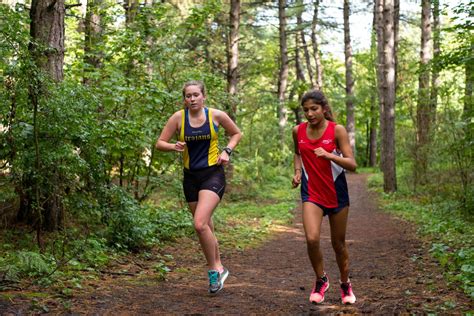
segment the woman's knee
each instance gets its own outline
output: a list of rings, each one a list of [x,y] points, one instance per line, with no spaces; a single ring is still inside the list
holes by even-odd
[[[336,254],[344,254],[346,251],[346,245],[345,240],[339,240],[335,241],[332,241],[332,246]]]
[[[195,231],[199,234],[205,233],[206,231],[210,230],[210,227],[208,223],[207,222],[199,221],[194,221],[194,227]]]
[[[320,245],[320,238],[316,237],[308,237],[306,238],[307,242],[307,247],[311,249],[319,249]]]

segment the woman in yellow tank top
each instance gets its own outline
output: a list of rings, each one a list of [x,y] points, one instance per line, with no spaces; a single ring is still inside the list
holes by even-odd
[[[237,126],[226,113],[220,110],[205,107],[206,92],[204,84],[199,81],[188,81],[183,88],[183,94],[185,109],[176,112],[169,118],[156,143],[156,149],[164,151],[177,151],[183,153],[183,163],[184,167],[183,188],[185,196],[194,220],[194,227],[198,235],[201,246],[207,261],[210,293],[216,293],[222,289],[225,281],[229,274],[228,270],[222,265],[217,240],[214,234],[212,215],[219,203],[224,193],[225,187],[225,176],[223,166],[228,164],[232,152],[239,142],[241,137],[241,132]],[[224,129],[229,138],[227,146],[220,153],[218,147],[218,132],[220,128]],[[175,133],[178,140],[174,143],[170,141]]]

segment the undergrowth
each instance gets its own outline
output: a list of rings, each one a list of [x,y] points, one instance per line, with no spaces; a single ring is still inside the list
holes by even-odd
[[[370,189],[379,192],[381,199],[381,205],[383,209],[404,219],[415,223],[418,228],[418,233],[430,242],[430,253],[441,265],[444,269],[446,278],[449,282],[458,284],[470,298],[474,300],[474,220],[469,211],[464,209],[461,201],[450,199],[448,194],[442,195],[434,195],[427,191],[420,191],[416,194],[402,181],[398,192],[393,194],[386,194],[381,191],[383,180],[381,174],[375,174],[369,177],[368,184]]]
[[[157,279],[164,279],[169,270],[168,265],[174,260],[170,255],[160,254],[160,249],[182,237],[194,236],[192,218],[183,199],[179,185],[170,185],[169,189],[162,189],[144,203],[138,203],[118,188],[109,191],[109,207],[112,211],[101,217],[94,215],[101,213],[91,210],[77,215],[73,214],[65,220],[67,224],[62,231],[47,234],[43,232],[44,248],[40,251],[35,239],[35,232],[25,225],[2,230],[0,236],[0,291],[19,290],[30,290],[36,293],[48,288],[67,304],[75,290],[82,289],[87,280],[98,280],[103,272],[127,258],[152,262],[151,269]],[[291,222],[295,202],[296,190],[291,190],[289,177],[282,175],[272,175],[271,180],[249,183],[236,177],[231,180],[231,190],[225,194],[223,201],[217,209],[213,218],[219,240],[223,248],[232,249],[245,249],[258,245],[275,230]]]

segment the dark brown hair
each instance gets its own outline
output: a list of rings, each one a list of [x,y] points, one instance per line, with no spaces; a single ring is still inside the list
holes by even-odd
[[[324,111],[324,116],[327,120],[335,122],[332,112],[331,108],[324,94],[319,90],[310,90],[304,94],[301,100],[301,107],[306,102],[310,100],[311,100],[316,104],[317,104],[321,105]]]
[[[201,81],[195,80],[191,80],[186,82],[185,82],[182,89],[183,99],[185,96],[185,89],[189,86],[198,86],[200,89],[203,96],[206,96],[206,89],[204,83]]]

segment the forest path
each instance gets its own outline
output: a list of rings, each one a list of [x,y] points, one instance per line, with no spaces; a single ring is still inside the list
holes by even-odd
[[[230,271],[224,290],[214,297],[207,293],[207,280],[203,258],[196,241],[184,242],[166,250],[173,255],[176,266],[168,275],[166,282],[158,282],[150,276],[117,276],[105,278],[94,291],[72,298],[68,310],[61,305],[49,306],[51,314],[130,315],[173,313],[178,314],[306,314],[343,313],[347,314],[372,313],[378,314],[439,312],[460,313],[473,310],[472,302],[461,292],[449,288],[442,277],[442,272],[430,257],[422,242],[416,237],[413,226],[378,210],[374,194],[367,191],[367,174],[348,174],[348,179],[351,202],[347,239],[351,261],[351,278],[357,301],[355,305],[345,306],[340,303],[338,271],[330,241],[328,220],[324,219],[321,239],[326,269],[331,283],[324,304],[312,305],[307,301],[315,279],[307,255],[301,217],[301,208],[297,207],[294,224],[278,233],[270,240],[257,249],[223,254],[223,261]]]

